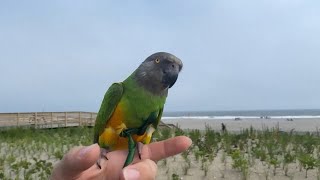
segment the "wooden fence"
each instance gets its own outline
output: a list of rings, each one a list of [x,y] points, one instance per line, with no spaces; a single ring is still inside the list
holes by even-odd
[[[97,115],[97,113],[91,112],[26,112],[20,113],[0,113],[0,127],[14,127],[29,126],[37,128],[51,128],[62,127],[83,126],[93,126]]]
[[[94,126],[95,121],[97,114],[96,112],[18,112],[16,113],[0,113],[0,127],[23,127],[46,128],[70,127],[78,126]],[[166,124],[160,121],[159,127],[177,128],[174,124]]]

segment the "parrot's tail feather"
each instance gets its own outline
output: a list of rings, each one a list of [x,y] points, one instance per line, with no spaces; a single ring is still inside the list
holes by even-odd
[[[136,144],[138,144],[133,140],[131,135],[128,135],[128,154],[124,164],[123,168],[127,166],[132,163],[134,158],[136,148]]]

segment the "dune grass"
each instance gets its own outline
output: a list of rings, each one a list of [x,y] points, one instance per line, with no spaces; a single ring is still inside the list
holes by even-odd
[[[271,176],[294,176],[289,167],[296,167],[296,169],[300,169],[307,179],[309,171],[313,171],[317,179],[320,179],[320,139],[319,134],[314,134],[308,133],[300,134],[292,132],[280,132],[279,128],[265,129],[262,131],[258,131],[252,128],[246,129],[237,134],[231,133],[227,131],[221,132],[214,131],[211,127],[207,126],[204,132],[196,129],[192,130],[169,129],[165,128],[158,131],[154,136],[154,140],[159,141],[178,135],[184,135],[188,136],[193,140],[193,144],[189,150],[181,154],[180,156],[184,163],[180,165],[181,171],[173,170],[170,167],[169,161],[163,160],[158,163],[160,169],[165,167],[168,179],[178,179],[184,176],[192,176],[190,169],[197,169],[203,172],[201,176],[205,177],[210,176],[210,170],[219,153],[223,154],[217,160],[225,165],[220,171],[223,179],[227,168],[227,158],[232,160],[231,168],[238,173],[241,179],[249,179],[251,173],[254,166],[256,166],[257,161],[261,162],[264,169],[266,180]],[[93,129],[85,127],[77,127],[75,128],[41,129],[22,128],[0,129],[0,179],[48,179],[54,163],[61,159],[66,152],[75,146],[84,145],[88,145],[92,143]]]
[[[42,129],[19,128],[5,129],[0,129],[0,179],[48,179],[54,163],[63,157],[63,156],[71,147],[82,145],[89,145],[92,141],[92,128],[79,127],[77,128]]]

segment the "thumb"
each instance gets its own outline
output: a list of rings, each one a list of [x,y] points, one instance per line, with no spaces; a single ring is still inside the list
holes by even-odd
[[[148,180],[154,180],[157,172],[157,166],[154,161],[153,161],[149,159],[145,159],[145,160],[139,162],[132,165],[130,165],[123,169],[122,173],[121,180],[137,180],[141,179]]]
[[[99,146],[96,144],[95,144],[85,147],[78,147],[71,149],[68,153],[64,155],[63,159],[54,166],[53,172],[51,176],[51,179],[66,179],[73,178],[78,176],[84,171],[91,167],[98,159],[99,158],[100,150]]]

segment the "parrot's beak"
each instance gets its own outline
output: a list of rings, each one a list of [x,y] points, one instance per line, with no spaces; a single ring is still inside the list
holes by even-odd
[[[170,88],[174,85],[178,77],[178,73],[177,75],[169,77],[169,83],[170,81],[169,88]]]
[[[165,88],[169,88],[167,87],[171,88],[175,83],[178,77],[179,71],[164,71],[164,75],[162,81],[163,84]]]

